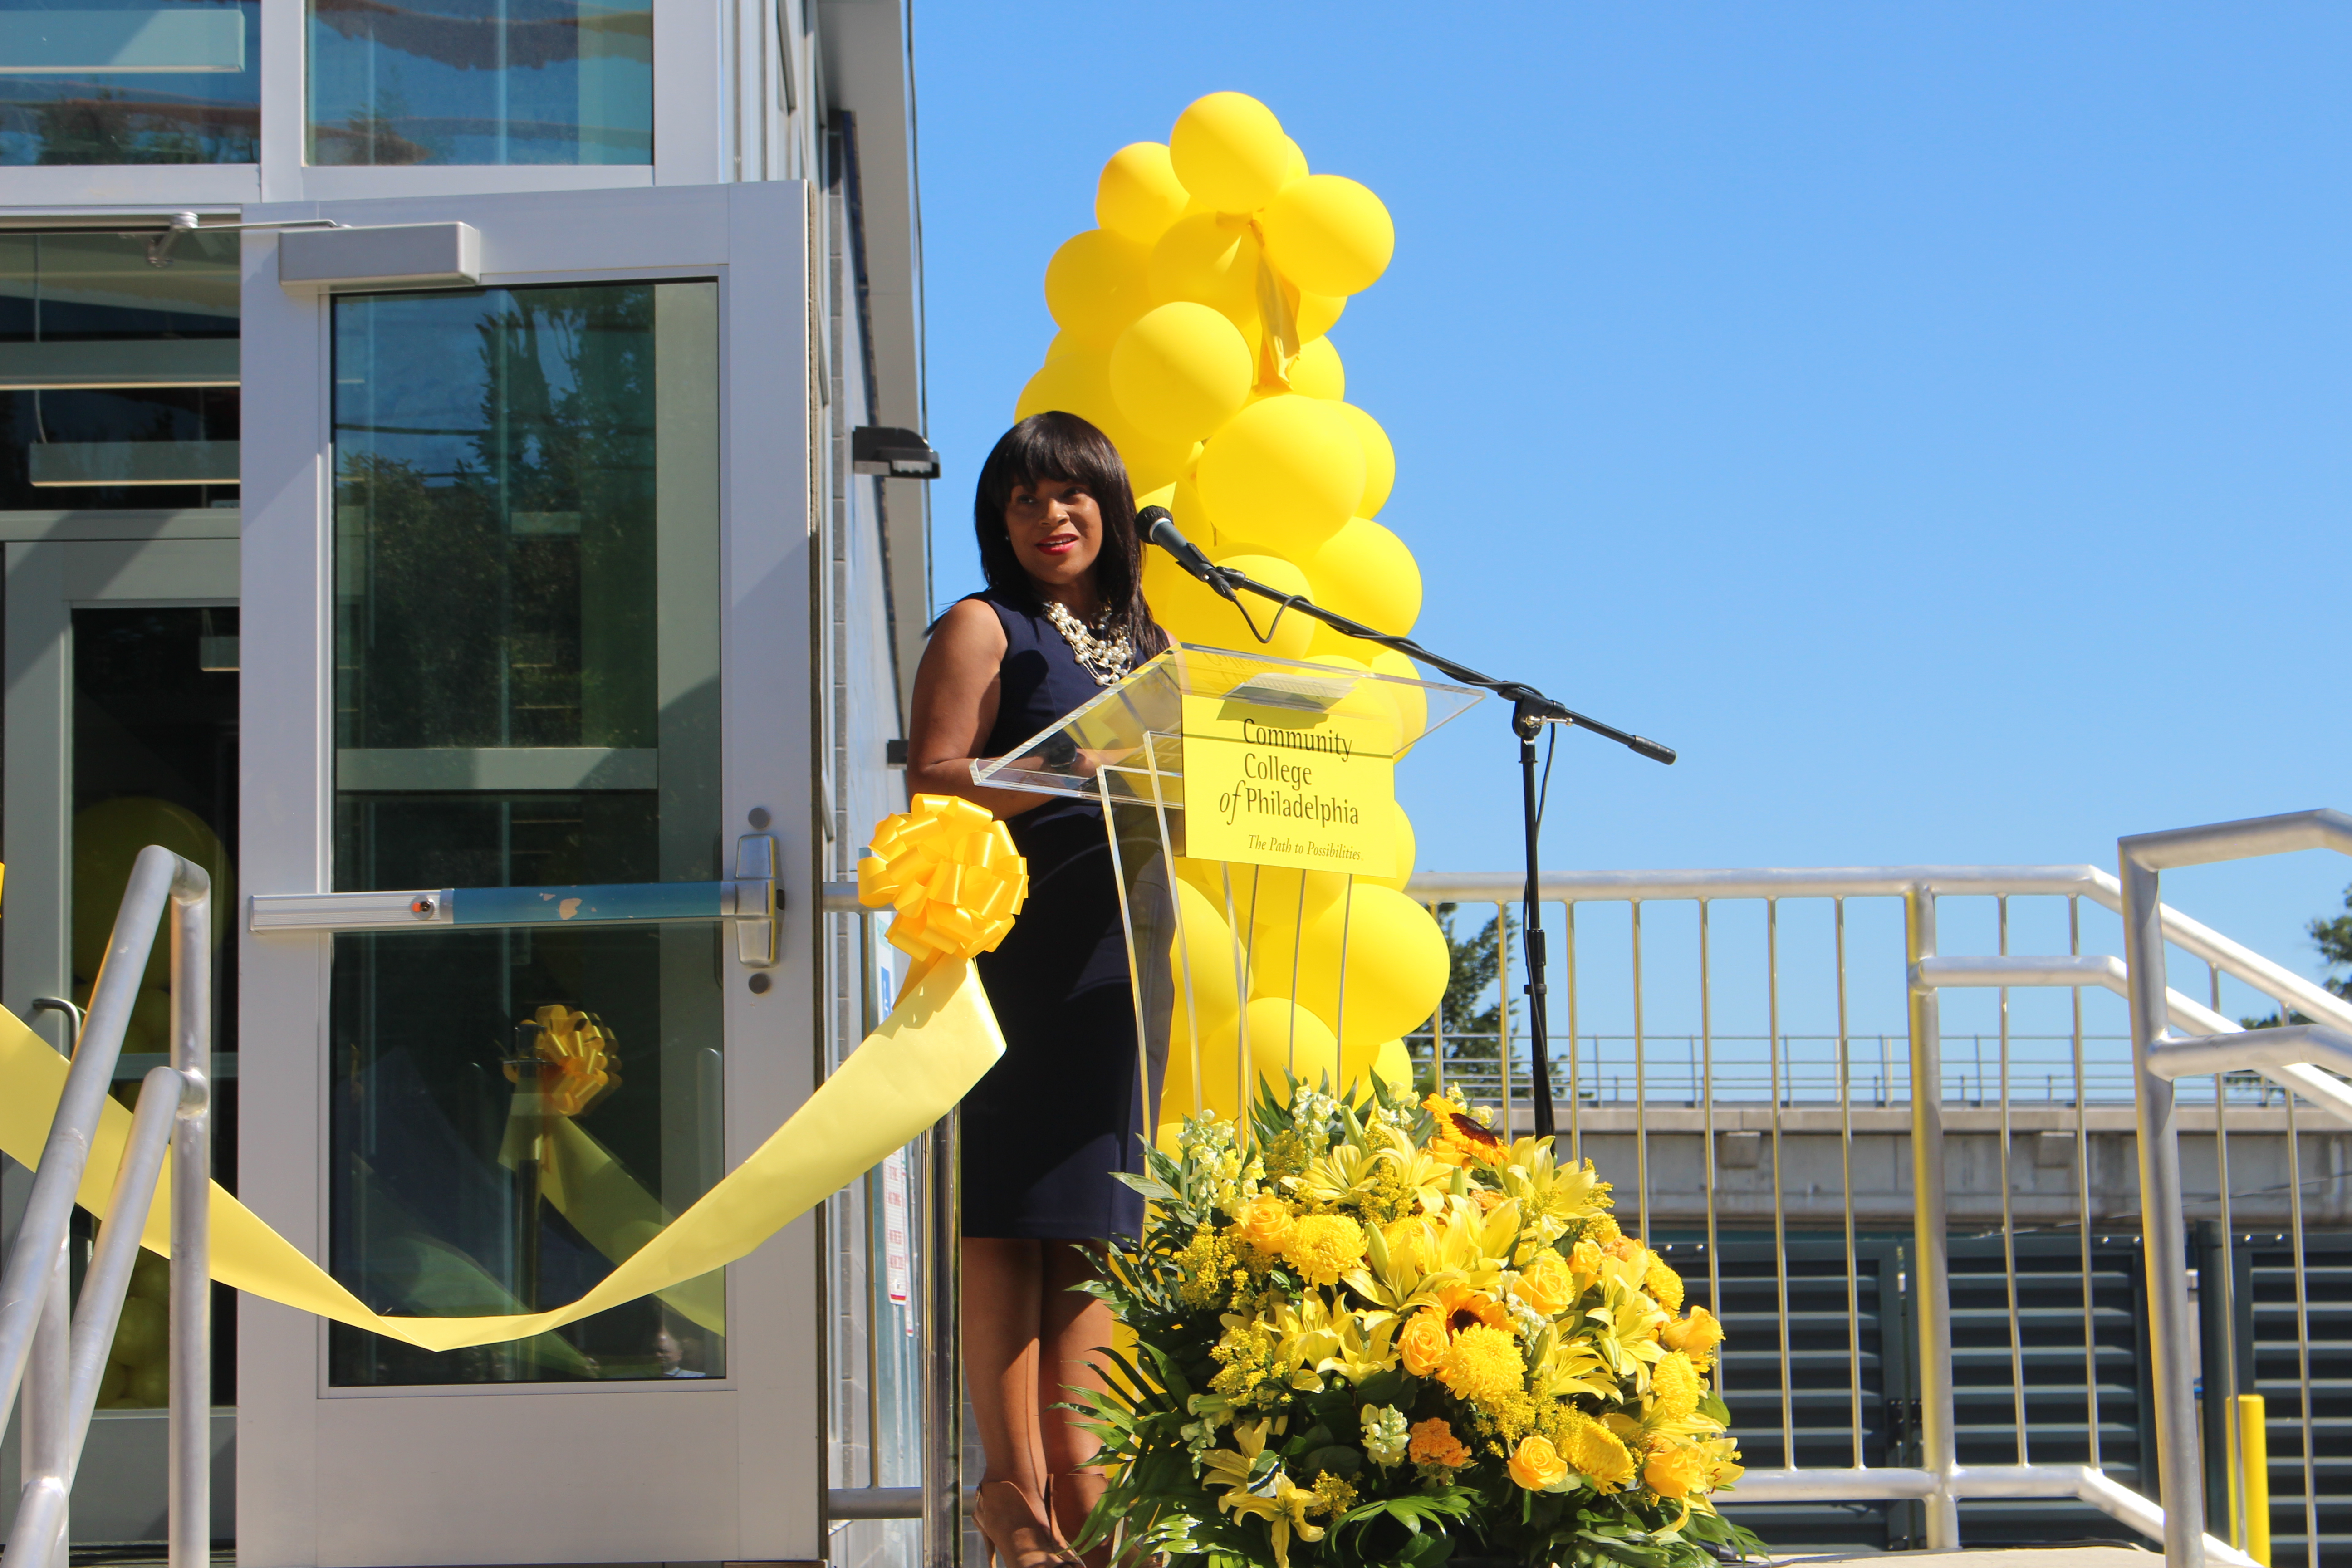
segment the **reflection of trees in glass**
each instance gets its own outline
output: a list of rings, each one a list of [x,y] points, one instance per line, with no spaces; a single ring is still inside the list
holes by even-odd
[[[99,86],[79,96],[62,97],[16,106],[7,118],[25,126],[32,155],[24,161],[44,165],[226,163],[257,162],[257,108],[171,99],[150,93],[133,97],[118,88]]]
[[[433,302],[448,312],[428,337],[438,344],[470,325],[477,347],[478,397],[476,422],[446,474],[426,474],[415,462],[369,449],[370,434],[340,443],[339,505],[361,526],[339,548],[363,552],[363,593],[346,610],[346,744],[363,746],[650,746],[655,744],[653,596],[656,575],[651,286],[503,291]],[[394,330],[414,335],[413,314]]]

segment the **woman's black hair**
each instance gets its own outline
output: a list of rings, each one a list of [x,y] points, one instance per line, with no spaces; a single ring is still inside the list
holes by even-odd
[[[982,466],[976,487],[975,530],[983,574],[992,590],[1032,610],[1042,608],[1032,580],[1020,563],[1010,541],[1006,516],[1014,489],[1046,479],[1084,484],[1094,497],[1102,521],[1102,544],[1091,571],[1110,625],[1125,628],[1139,662],[1169,647],[1170,638],[1152,617],[1141,588],[1142,542],[1135,524],[1136,505],[1124,465],[1112,442],[1096,426],[1076,415],[1049,410],[1024,419],[1002,437]]]

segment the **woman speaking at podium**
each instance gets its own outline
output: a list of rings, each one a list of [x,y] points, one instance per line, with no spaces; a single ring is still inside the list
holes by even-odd
[[[1024,419],[998,441],[978,477],[974,520],[987,591],[961,599],[935,625],[914,683],[908,769],[913,790],[969,797],[1005,818],[1032,879],[1028,900],[1008,938],[978,963],[1008,1048],[961,1104],[962,1334],[969,1393],[987,1462],[975,1514],[997,1560],[1016,1568],[1075,1561],[1066,1548],[1105,1484],[1098,1471],[1077,1468],[1097,1445],[1058,1405],[1071,1386],[1101,1386],[1088,1362],[1112,1337],[1108,1310],[1070,1289],[1093,1272],[1076,1241],[1140,1232],[1143,1200],[1113,1173],[1141,1171],[1144,1090],[1117,880],[1099,805],[1081,800],[975,786],[971,763],[1012,752],[1169,645],[1141,595],[1141,549],[1129,483],[1116,448],[1095,426],[1071,414],[1047,411]]]

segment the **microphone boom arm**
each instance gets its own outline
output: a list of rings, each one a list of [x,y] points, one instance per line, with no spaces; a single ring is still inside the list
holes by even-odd
[[[1386,647],[1433,667],[1454,679],[1491,691],[1515,703],[1515,724],[1524,729],[1547,721],[1567,722],[1622,745],[1651,760],[1671,766],[1677,759],[1675,749],[1605,723],[1566,707],[1526,684],[1490,677],[1426,648],[1405,637],[1383,633],[1318,605],[1304,596],[1286,594],[1231,568],[1212,565],[1209,570],[1229,588],[1240,588],[1283,606],[1307,615],[1351,637]]]

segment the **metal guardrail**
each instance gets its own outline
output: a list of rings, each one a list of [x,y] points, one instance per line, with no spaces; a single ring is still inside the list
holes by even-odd
[[[64,1568],[70,1493],[168,1145],[172,1171],[169,1343],[168,1568],[209,1568],[210,1542],[210,889],[203,868],[152,845],[138,856],[123,896],[15,1244],[0,1274],[0,1412],[23,1396],[21,1423],[26,1477],[5,1560]],[[68,1224],[159,922],[171,910],[171,1066],[152,1068],[142,1081],[127,1145],[75,1311],[68,1318]]]
[[[1724,1301],[1717,1218],[1717,1111],[1765,1122],[1780,1318],[1789,1309],[1790,1194],[1782,1181],[1783,1110],[1806,1103],[1835,1112],[1843,1179],[1843,1226],[1849,1282],[1858,1274],[1853,1159],[1856,1110],[1902,1112],[1911,1156],[1910,1298],[1916,1301],[1916,1462],[1866,1466],[1858,1415],[1851,1467],[1797,1464],[1791,1343],[1784,1325],[1778,1348],[1781,1466],[1751,1470],[1738,1489],[1740,1503],[1899,1500],[1921,1505],[1927,1546],[1957,1548],[1962,1500],[2075,1499],[2166,1544],[2174,1564],[2252,1563],[2252,1557],[2204,1532],[2197,1420],[2179,1350],[2186,1275],[2176,1148],[2169,1199],[2150,1205],[2146,1244],[2158,1340],[2160,1493],[2169,1510],[2121,1483],[2101,1464],[2097,1344],[2092,1293],[2089,1104],[2137,1105],[2146,1120],[2149,1082],[2210,1073],[2225,1262],[2230,1241],[2229,1110],[2284,1103],[2290,1170],[2301,1159],[2293,1131],[2298,1100],[2352,1121],[2352,1088],[2310,1063],[2351,1058],[2352,1006],[2310,981],[2136,890],[2126,848],[2125,880],[2089,866],[1548,873],[1543,900],[1568,906],[1567,936],[1551,984],[1566,994],[1568,1049],[1554,1055],[1567,1153],[1580,1153],[1583,1112],[1607,1110],[1612,1133],[1632,1120],[1635,1156],[1620,1200],[1643,1232],[1651,1221],[1653,1108],[1682,1136],[1696,1109],[1704,1162],[1709,1300]],[[2007,1170],[2013,1105],[2070,1109],[2082,1245],[2089,1463],[2032,1463],[2022,1410],[2026,1339],[2009,1191],[2003,1190],[2002,1273],[2018,1415],[2015,1465],[1962,1463],[1956,1399],[1944,1143],[1947,1102],[1993,1111]],[[951,1153],[935,1135],[926,1190],[924,1488],[836,1488],[828,1498],[834,1518],[923,1517],[926,1563],[950,1562],[959,1511]],[[1853,1031],[1847,1005],[1846,900],[1901,899],[1907,1020],[1899,1037]],[[1699,1032],[1652,1035],[1643,1028],[1642,906],[1672,900],[1697,905]],[[1830,903],[1836,931],[1836,1032],[1804,1036],[1783,1030],[1778,909],[1799,899]],[[1606,901],[1630,905],[1633,1026],[1631,1036],[1594,1037],[1579,1031],[1576,910]],[[1708,908],[1732,899],[1765,904],[1765,1035],[1716,1034]],[[2142,922],[2134,934],[2202,961],[2210,981],[2205,1003],[2156,984],[2151,1007],[2200,1039],[2149,1051],[2140,1038],[2144,959],[2082,952],[2082,900]],[[1523,1037],[1514,1045],[1509,980],[1483,1063],[1450,1056],[1443,1029],[1426,1037],[1433,1069],[1509,1114],[1528,1101]],[[2002,952],[1977,958],[1938,952],[1937,900],[1957,896],[1995,901]],[[2134,1004],[2133,1063],[2095,1061],[2079,997],[2084,986],[2120,992]],[[2265,1030],[2258,1044],[2218,1011],[2223,974],[2337,1030]],[[2043,956],[2008,952],[2011,900],[2064,900],[2072,952]],[[1516,905],[1522,889],[1516,874],[1421,875],[1407,889],[1419,901]],[[2009,1029],[2008,992],[2031,986],[2074,992],[2074,1029],[2063,1037],[2022,1037]],[[1999,1035],[1943,1036],[1939,994],[1960,986],[1996,989],[2003,997]],[[2302,1380],[2308,1563],[2318,1563],[2309,1442],[2312,1385],[2306,1354]],[[1861,1398],[1861,1309],[1848,1283],[1848,1361]],[[2286,1184],[2294,1210],[2296,1301],[2305,1301],[2299,1173]],[[825,912],[859,915],[851,885],[826,885]],[[1833,1063],[1799,1065],[1792,1047],[1803,1040],[1834,1052]],[[1946,1047],[1964,1038],[1976,1061],[1947,1066]],[[1761,1070],[1721,1048],[1761,1044]],[[1683,1064],[1662,1063],[1654,1043],[1682,1046]],[[1604,1063],[1602,1039],[1626,1045],[1621,1066]],[[2060,1047],[2029,1061],[2028,1042]],[[1943,1092],[1915,1098],[1910,1086],[1928,1082]],[[1502,972],[1513,969],[1507,928]]]
[[[1909,1500],[1923,1505],[1927,1546],[1958,1548],[1961,1499],[2073,1497],[2150,1536],[2166,1536],[2164,1510],[2101,1468],[2090,1251],[2088,1103],[2144,1103],[2140,1072],[2113,1082],[2088,1059],[2078,992],[2087,985],[2130,995],[2130,973],[2122,957],[2082,952],[2080,900],[2127,914],[2124,882],[2093,867],[1554,872],[1542,879],[1543,900],[1567,906],[1564,962],[1556,961],[1553,988],[1566,991],[1569,1048],[1552,1057],[1570,1154],[1580,1152],[1583,1112],[1605,1110],[1612,1132],[1633,1121],[1633,1168],[1620,1192],[1645,1233],[1651,1224],[1653,1110],[1683,1103],[1700,1111],[1710,1300],[1720,1303],[1716,1112],[1741,1110],[1751,1131],[1763,1107],[1781,1320],[1788,1318],[1789,1202],[1782,1173],[1783,1110],[1807,1101],[1837,1113],[1848,1279],[1858,1274],[1853,1179],[1854,1111],[1898,1106],[1908,1114],[1917,1340],[1919,1464],[1865,1467],[1857,1429],[1851,1468],[1797,1467],[1791,1346],[1784,1326],[1778,1349],[1781,1467],[1751,1470],[1738,1488],[1738,1501]],[[2036,1066],[2041,1110],[2057,1103],[2074,1110],[2075,1193],[2080,1196],[2090,1464],[2032,1465],[2026,1443],[2022,1327],[2009,1181],[2002,1183],[2002,1262],[2017,1424],[2017,1465],[1962,1465],[1955,1397],[1943,1126],[1948,1100],[1996,1110],[2001,1170],[2008,1171],[2019,1064],[2006,1002],[2010,988],[2059,987],[2078,993],[2062,1072]],[[2185,916],[2150,901],[2157,938],[2204,961],[2211,976],[2212,1005],[2160,989],[2164,1016],[2207,1035],[2245,1037],[2218,1009],[2220,976],[2229,973],[2288,1008],[2352,1025],[2352,1005]],[[1853,1032],[1847,1008],[1846,900],[1874,896],[1903,899],[1909,1016],[1899,1068],[1879,1035]],[[1697,904],[1697,1065],[1661,1060],[1644,1026],[1643,906],[1673,900]],[[2227,1232],[2227,1108],[2284,1100],[2291,1121],[2298,1096],[2352,1123],[2352,1087],[2306,1063],[2322,1053],[2310,1037],[2264,1053],[2179,1060],[2179,1071],[2212,1073]],[[1579,1031],[1576,910],[1591,902],[1628,904],[1633,1030],[1621,1068],[1604,1067],[1596,1037]],[[1779,907],[1792,899],[1829,901],[1835,927],[1837,1033],[1803,1037],[1782,1030]],[[1764,902],[1768,1036],[1717,1035],[1708,910],[1727,899]],[[1431,1069],[1511,1115],[1526,1103],[1525,1043],[1476,1037],[1483,1059],[1464,1062],[1439,1030],[1428,1037]],[[1947,1068],[1937,998],[1943,988],[1993,987],[2003,995],[1993,1077]],[[1942,955],[1937,947],[1937,901],[1954,895],[1994,900],[2002,952],[1981,958]],[[2185,1422],[2168,1408],[2158,1429],[2191,1435],[2163,1445],[2199,1489],[2172,1529],[2193,1536],[2198,1562],[2252,1560],[2202,1531],[2202,1476],[2193,1405]],[[2008,952],[2011,899],[2064,898],[2072,952],[2045,957]],[[1423,903],[1517,904],[1521,887],[1515,874],[1419,875],[1407,890]],[[2153,1272],[2184,1268],[2178,1184],[2156,1229],[2173,1229],[2169,1259],[2149,1244]],[[1803,1038],[1835,1047],[1835,1062],[1796,1070],[1789,1047]],[[1512,1021],[1510,931],[1502,927],[1501,1037],[1509,1039]],[[1862,1383],[1860,1307],[1848,1292],[1848,1341],[1856,1400]],[[1727,1061],[1720,1047],[1761,1039],[1763,1063]],[[1935,1082],[1942,1093],[1914,1098],[1909,1089]],[[1666,1111],[1686,1135],[1689,1111]],[[1662,1039],[1692,1048],[1681,1029]],[[1885,1059],[1858,1062],[1858,1046]],[[2256,1070],[2280,1089],[2252,1085]]]
[[[2166,1512],[2164,1540],[2168,1568],[2200,1568],[2210,1549],[2202,1530],[2204,1499],[2197,1444],[2196,1335],[2189,1298],[2186,1237],[2176,1218],[2183,1211],[2175,1081],[2180,1078],[2250,1068],[2340,1110],[2352,1102],[2352,1088],[2314,1068],[2315,1060],[2352,1068],[2352,1006],[2322,990],[2303,1009],[2322,1025],[2249,1033],[2210,1029],[2196,1037],[2171,1037],[2160,879],[2163,870],[2321,847],[2352,856],[2352,817],[2332,810],[2317,810],[2123,837],[2118,843],[2134,1048],[2141,1074],[2137,1104],[2139,1159],[2149,1272],[2149,1307],[2158,1407],[2158,1462]],[[2315,1561],[2317,1501],[2312,1474],[2308,1316],[2302,1260],[2301,1183],[2294,1183],[2298,1330],[2304,1365],[2303,1425],[2307,1542]]]

